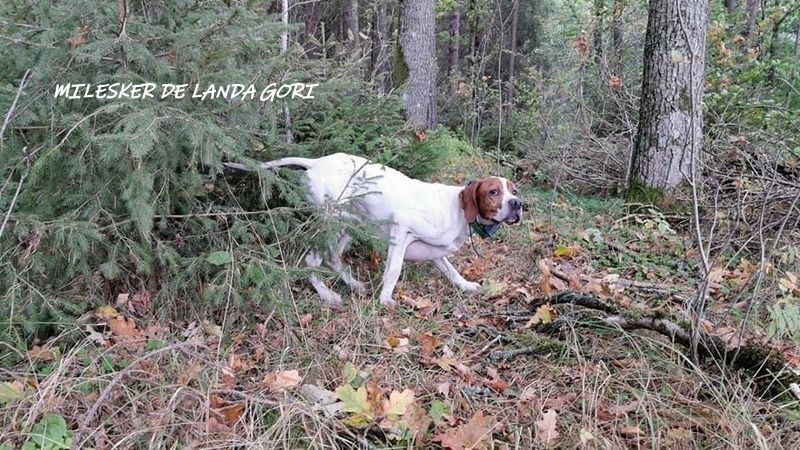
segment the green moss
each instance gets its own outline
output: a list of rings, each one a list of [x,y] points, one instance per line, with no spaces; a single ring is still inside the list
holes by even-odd
[[[398,43],[393,50],[393,59],[391,79],[393,88],[399,88],[408,79],[409,73],[409,69],[404,60],[403,50],[401,45]]]
[[[632,182],[627,192],[626,197],[627,201],[656,205],[661,204],[665,197],[665,193],[662,189],[650,186],[640,182]]]

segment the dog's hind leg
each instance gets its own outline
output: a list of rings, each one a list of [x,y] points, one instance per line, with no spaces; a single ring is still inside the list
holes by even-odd
[[[340,295],[329,288],[326,285],[316,274],[312,273],[308,278],[310,282],[315,289],[322,300],[330,306],[334,308],[340,307],[342,303],[342,299]],[[309,268],[318,268],[322,264],[323,260],[319,253],[311,249],[306,256],[306,262]]]
[[[352,239],[348,234],[343,234],[338,243],[336,248],[332,252],[330,261],[326,264],[333,270],[341,276],[342,281],[350,287],[354,291],[360,295],[363,295],[366,291],[365,285],[363,283],[352,276],[349,269],[345,268],[341,257]]]

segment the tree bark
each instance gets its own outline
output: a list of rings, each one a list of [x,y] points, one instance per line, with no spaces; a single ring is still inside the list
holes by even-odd
[[[614,0],[612,21],[611,28],[613,52],[612,59],[612,65],[611,69],[614,75],[620,78],[622,77],[623,61],[623,41],[622,20],[622,16],[624,9],[624,0]]]
[[[450,15],[449,26],[448,64],[448,75],[451,80],[451,82],[458,73],[458,66],[460,54],[460,33],[461,11],[461,0],[456,0],[454,6],[453,10]]]
[[[515,78],[515,66],[517,47],[517,37],[519,8],[519,0],[514,0],[512,11],[511,34],[509,49],[510,53],[509,57],[508,72],[508,92],[507,96],[508,114],[510,118],[513,111],[515,88],[514,84]]]
[[[707,22],[708,18],[708,0],[650,0],[645,44],[643,82],[639,126],[633,160],[632,174],[634,182],[631,187],[649,186],[657,188],[663,193],[668,193],[690,176],[693,167],[697,175],[698,164],[693,163],[699,158],[703,137],[702,105]]]
[[[402,95],[407,119],[411,127],[417,129],[430,129],[436,125],[436,77],[437,73],[435,38],[435,0],[406,0],[401,36],[402,49],[403,57],[409,72],[405,90]]]
[[[759,0],[747,0],[746,9],[746,15],[745,24],[742,30],[741,35],[746,39],[750,37],[752,33],[755,24],[757,13],[759,9],[760,4]]]
[[[360,48],[359,21],[358,4],[358,0],[343,0],[342,16],[343,28],[343,36],[342,36],[346,43],[346,47],[351,53]]]
[[[736,10],[738,5],[736,0],[725,0],[725,6],[728,12],[731,14],[735,13]]]
[[[594,11],[595,21],[593,33],[592,44],[595,62],[599,64],[602,62],[603,54],[602,32],[603,26],[603,20],[604,0],[594,0]]]
[[[314,42],[314,39],[319,27],[320,21],[320,1],[313,1],[305,4],[305,16],[304,20],[305,24],[305,31],[306,39],[303,45],[305,50],[309,54],[313,53],[317,50],[317,46]]]
[[[374,4],[375,12],[375,26],[373,30],[373,44],[371,56],[371,62],[373,75],[372,78],[376,85],[377,90],[380,95],[385,94],[389,89],[390,59],[389,30],[390,26],[387,13],[387,4],[389,0],[375,0]]]

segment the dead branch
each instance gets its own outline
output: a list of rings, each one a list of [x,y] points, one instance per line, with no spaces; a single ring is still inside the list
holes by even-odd
[[[774,350],[756,344],[746,343],[736,346],[729,345],[719,337],[700,332],[697,350],[700,357],[712,359],[723,363],[735,369],[747,371],[768,391],[774,394],[782,393],[800,382],[800,374],[789,366],[782,354]],[[605,301],[593,294],[564,291],[557,294],[551,298],[532,303],[534,309],[543,303],[560,304],[569,304],[604,312],[607,316],[598,318],[604,323],[618,327],[624,330],[649,330],[665,336],[674,342],[691,350],[692,338],[689,324],[669,316],[661,311],[653,313],[639,310],[623,309]],[[529,347],[491,354],[493,358],[506,359],[522,354],[536,352],[537,348]],[[583,325],[589,325],[587,320]]]

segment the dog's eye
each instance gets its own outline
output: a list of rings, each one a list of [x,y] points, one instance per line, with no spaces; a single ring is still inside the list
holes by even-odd
[[[516,189],[512,191],[512,193],[515,197],[518,193],[518,192]]]
[[[498,195],[499,193],[499,191],[495,189],[494,189],[490,191],[490,195],[493,196],[493,197]]]

